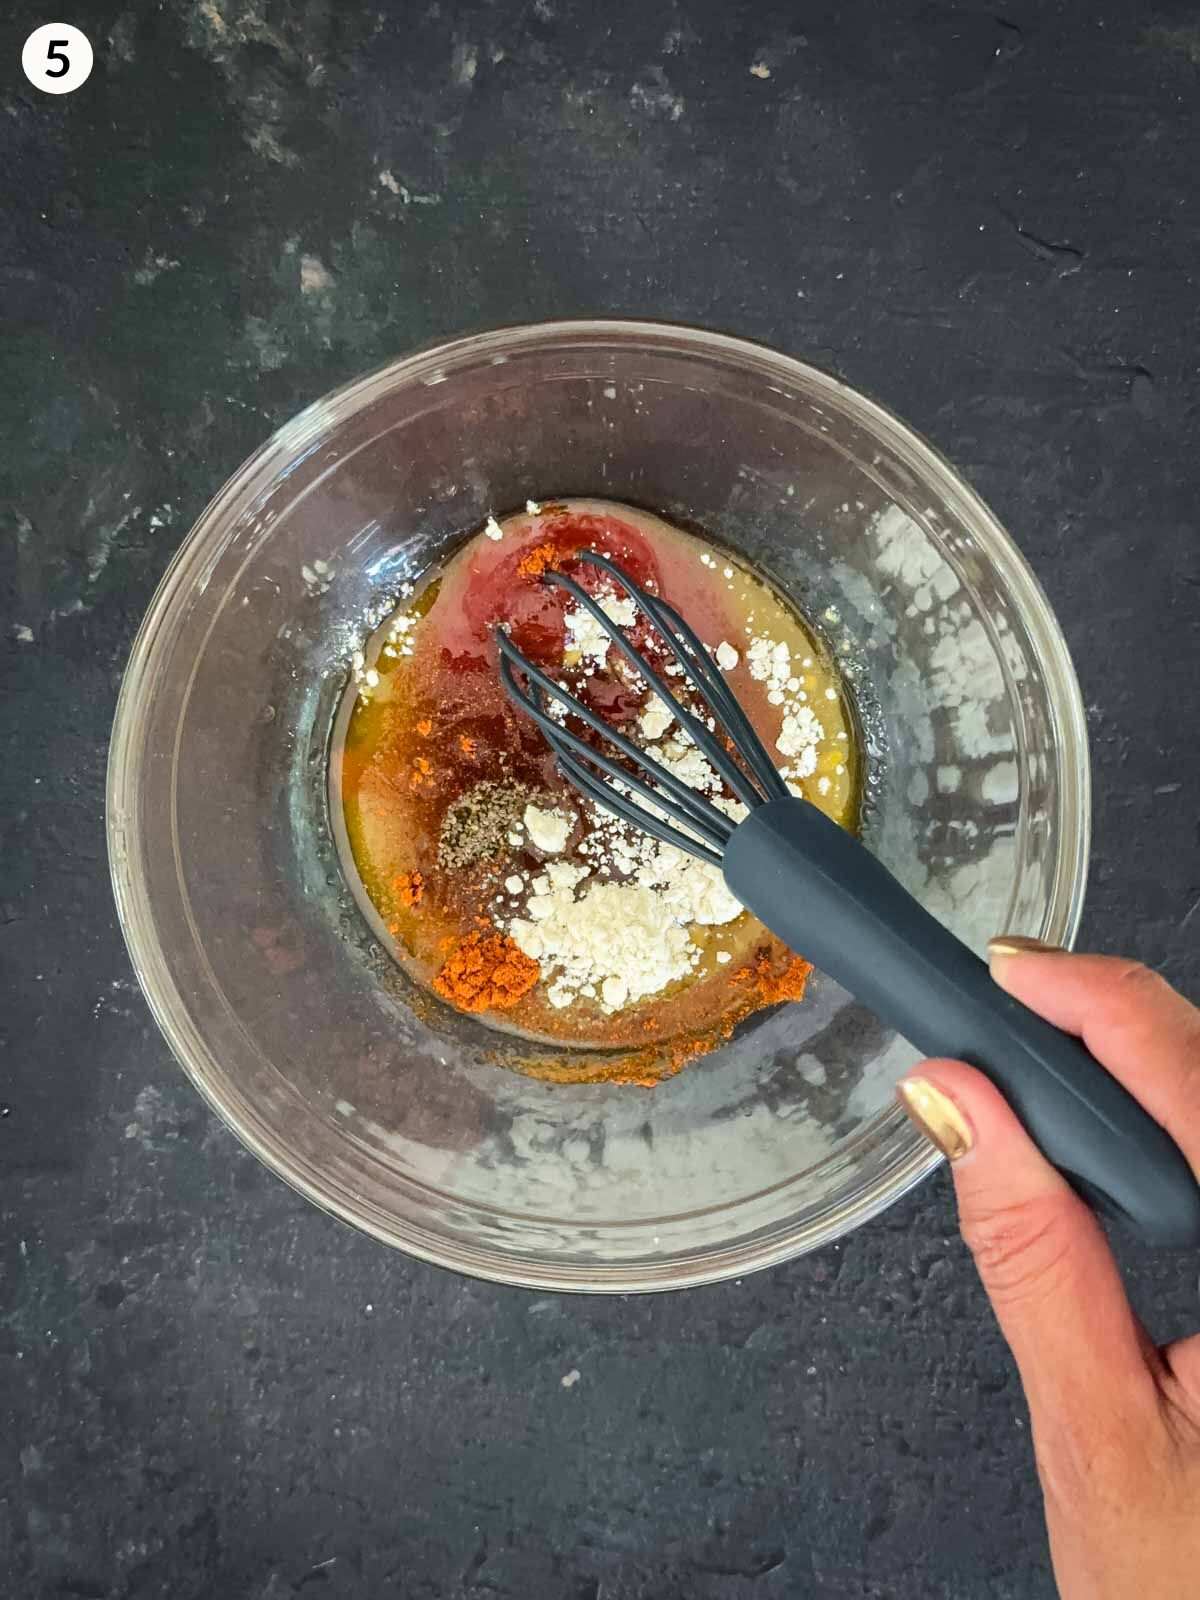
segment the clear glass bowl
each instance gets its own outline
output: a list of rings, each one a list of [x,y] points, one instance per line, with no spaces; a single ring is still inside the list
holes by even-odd
[[[600,321],[545,324],[469,337],[404,359],[309,407],[245,465],[206,509],[167,573],[136,641],[120,698],[110,759],[108,831],[115,892],[133,961],[157,1021],[195,1085],[255,1154],[309,1198],[388,1243],[458,1270],[525,1285],[591,1291],[655,1290],[744,1273],[824,1244],[879,1212],[935,1166],[937,1158],[893,1104],[893,1084],[914,1053],[827,980],[815,979],[805,1003],[761,1014],[726,1046],[655,1089],[546,1085],[506,1070],[502,1037],[437,1005],[410,1008],[407,982],[374,942],[338,867],[326,807],[326,748],[352,645],[406,577],[441,559],[471,526],[535,497],[595,496],[630,501],[699,527],[755,561],[823,627],[853,676],[875,746],[867,842],[929,907],[975,948],[1001,928],[1069,943],[1080,915],[1088,852],[1089,778],[1082,703],[1064,641],[1034,576],[995,519],[937,453],[878,405],[810,366],[737,339],[661,324]]]

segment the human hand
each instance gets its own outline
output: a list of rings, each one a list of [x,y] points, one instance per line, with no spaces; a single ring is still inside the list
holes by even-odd
[[[1195,1600],[1200,1594],[1200,1333],[1158,1350],[1133,1313],[1104,1233],[1091,1211],[1041,1155],[988,1079],[959,1061],[926,1061],[902,1082],[899,1096],[912,1118],[950,1158],[963,1234],[1017,1363],[1030,1411],[1034,1448],[1045,1501],[1052,1557],[1062,1600]],[[1151,971],[1130,961],[1044,949],[1031,941],[1001,938],[988,949],[992,974],[1001,987],[1062,1029],[1081,1036],[1089,1049],[1172,1135],[1192,1167],[1200,1174],[1200,1012]]]

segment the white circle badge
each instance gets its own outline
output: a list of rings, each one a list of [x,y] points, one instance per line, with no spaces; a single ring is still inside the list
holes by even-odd
[[[28,80],[37,88],[47,93],[57,95],[70,93],[82,86],[90,75],[93,64],[93,49],[87,37],[81,30],[68,24],[49,23],[38,27],[26,39],[22,53],[22,66]]]

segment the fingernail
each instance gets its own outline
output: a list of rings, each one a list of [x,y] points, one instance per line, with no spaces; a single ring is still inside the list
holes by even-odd
[[[1036,952],[1045,953],[1062,953],[1061,947],[1055,946],[1034,938],[1015,934],[1001,934],[990,939],[987,946],[988,962],[994,976],[1003,962],[1011,957],[1026,953]]]
[[[898,1092],[902,1105],[913,1122],[942,1152],[950,1161],[955,1161],[967,1153],[973,1145],[973,1132],[963,1113],[952,1099],[931,1082],[920,1077],[910,1077],[900,1081]]]

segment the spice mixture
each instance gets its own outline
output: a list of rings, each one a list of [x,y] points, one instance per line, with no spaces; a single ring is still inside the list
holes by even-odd
[[[576,560],[579,550],[600,550],[683,613],[712,653],[793,788],[844,826],[856,827],[860,757],[853,717],[835,662],[793,608],[760,578],[717,548],[632,507],[593,501],[530,503],[524,513],[488,522],[443,569],[403,595],[396,611],[353,660],[353,704],[331,774],[357,877],[384,925],[398,959],[449,1004],[532,1038],[594,1048],[629,1047],[637,1081],[675,1069],[689,1053],[685,1040],[713,1040],[758,1006],[801,997],[808,968],[740,907],[717,868],[640,833],[584,800],[560,777],[538,729],[511,705],[499,681],[492,629],[502,624],[525,654],[675,774],[737,819],[743,811],[673,715],[616,651],[590,613],[541,579],[549,567],[569,572],[651,659],[682,699],[689,693],[683,674],[632,604],[604,574]],[[647,1071],[647,1047],[658,1047],[659,1067]]]

